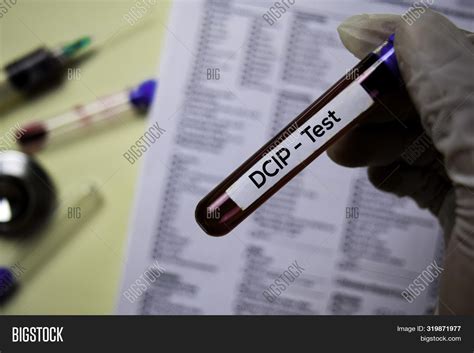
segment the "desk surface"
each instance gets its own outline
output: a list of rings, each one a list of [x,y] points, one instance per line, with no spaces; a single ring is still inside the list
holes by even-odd
[[[21,289],[1,312],[9,314],[108,314],[114,311],[125,254],[127,231],[134,192],[140,163],[130,164],[121,156],[143,133],[145,126],[144,120],[131,117],[129,121],[100,131],[84,139],[72,141],[57,148],[41,152],[37,157],[53,178],[61,195],[69,194],[89,180],[96,180],[105,203],[92,218],[84,222],[84,226],[74,234],[61,250],[53,254],[40,271],[26,281]],[[126,20],[126,15],[132,13],[136,0],[77,1],[25,0],[16,2],[0,20],[0,63],[4,64],[18,56],[44,44],[51,46],[85,35],[90,35],[103,44],[101,50],[80,65],[80,71],[58,89],[36,100],[9,112],[0,119],[0,132],[4,133],[17,123],[48,117],[71,107],[78,103],[84,103],[156,75],[160,50],[165,32],[169,1],[159,0],[151,6],[137,23],[130,25]],[[5,259],[17,245],[1,239],[0,244],[0,259]]]

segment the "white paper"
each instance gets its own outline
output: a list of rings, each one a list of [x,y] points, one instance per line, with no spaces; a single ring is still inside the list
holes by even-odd
[[[439,259],[443,248],[437,221],[426,212],[420,210],[407,198],[400,199],[375,190],[370,184],[363,169],[350,169],[337,166],[323,154],[227,236],[216,239],[205,235],[193,218],[198,201],[270,138],[319,96],[358,61],[341,46],[336,30],[337,25],[350,15],[367,12],[403,13],[407,7],[399,1],[389,4],[378,1],[297,1],[271,26],[262,17],[274,3],[269,1],[177,1],[173,4],[161,66],[159,94],[150,116],[150,124],[158,123],[166,131],[147,152],[142,170],[130,232],[123,282],[119,293],[118,314],[420,314],[431,311],[436,297],[436,284],[432,285],[409,304],[400,294],[434,259]],[[435,6],[449,6],[452,19],[467,29],[472,22],[462,2],[437,1]],[[289,280],[288,271],[297,271],[295,275]]]

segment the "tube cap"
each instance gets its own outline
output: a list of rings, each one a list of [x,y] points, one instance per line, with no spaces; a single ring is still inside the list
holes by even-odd
[[[396,55],[394,45],[395,34],[391,34],[387,41],[374,51],[374,54],[378,56],[378,58],[383,60],[385,66],[389,69],[391,73],[401,81],[402,81],[402,77],[400,72]]]
[[[4,302],[13,292],[16,289],[17,285],[17,281],[16,283],[15,277],[11,270],[5,267],[0,267],[0,303]]]
[[[138,110],[142,112],[146,112],[150,107],[153,101],[158,85],[157,80],[147,80],[138,85],[137,87],[131,90],[129,97],[131,104]]]

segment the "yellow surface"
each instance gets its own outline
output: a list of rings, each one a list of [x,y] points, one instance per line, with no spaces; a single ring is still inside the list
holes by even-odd
[[[16,296],[1,312],[9,314],[109,314],[114,312],[124,258],[130,212],[140,164],[130,165],[121,155],[143,134],[145,126],[144,120],[130,117],[128,122],[106,128],[86,138],[61,145],[57,148],[43,151],[37,157],[55,181],[61,197],[72,192],[79,186],[92,179],[97,181],[104,199],[104,204],[93,218],[86,220],[84,225],[61,250],[51,255],[49,261],[32,277],[27,280]],[[85,35],[91,35],[104,46],[93,56],[81,64],[76,76],[64,82],[63,86],[2,116],[0,120],[0,135],[4,133],[17,123],[48,117],[67,109],[78,103],[84,103],[156,75],[160,50],[166,29],[166,23],[169,6],[169,1],[120,1],[64,0],[58,1],[18,0],[0,20],[0,63],[5,64],[16,57],[44,44],[51,46]],[[137,3],[152,4],[139,22],[131,26],[124,18]],[[20,246],[0,239],[0,261],[4,262],[12,252],[12,247]]]

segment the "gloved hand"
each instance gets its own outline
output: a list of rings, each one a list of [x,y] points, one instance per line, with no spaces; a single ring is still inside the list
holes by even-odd
[[[438,217],[444,230],[446,247],[439,299],[439,313],[444,314],[474,314],[474,44],[474,38],[472,34],[459,29],[443,16],[428,9],[420,18],[410,25],[405,23],[399,15],[362,15],[349,18],[338,29],[342,42],[357,58],[363,58],[391,34],[395,32],[395,49],[400,70],[405,82],[409,97],[405,102],[396,105],[408,107],[403,116],[398,115],[397,109],[370,117],[347,134],[328,150],[328,155],[337,163],[351,167],[367,165],[370,181],[381,190],[392,192],[399,196],[411,196],[421,208],[428,208]],[[414,105],[415,109],[410,111],[409,107]]]

